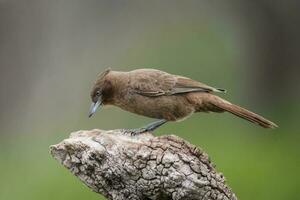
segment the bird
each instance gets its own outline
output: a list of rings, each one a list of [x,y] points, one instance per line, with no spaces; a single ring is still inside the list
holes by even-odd
[[[131,129],[125,129],[132,135],[137,135],[146,132],[150,132],[154,130],[167,122],[174,121],[182,121],[190,116],[194,113],[201,112],[210,112],[223,113],[225,111],[265,128],[274,128],[278,127],[276,124],[255,113],[232,103],[216,95],[218,93],[226,93],[225,89],[212,87],[198,81],[183,76],[171,74],[160,70],[147,68],[143,69],[137,69],[125,72],[121,71],[114,71],[109,68],[99,74],[92,88],[90,95],[92,102],[88,116],[91,117],[100,106],[111,105],[116,106],[126,111],[140,115],[156,119],[157,120],[141,128]]]

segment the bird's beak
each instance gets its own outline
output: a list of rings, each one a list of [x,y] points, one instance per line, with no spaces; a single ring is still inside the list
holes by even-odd
[[[92,103],[89,110],[88,117],[90,117],[95,113],[97,109],[102,103],[101,99],[100,97],[96,103],[94,102],[92,102]]]

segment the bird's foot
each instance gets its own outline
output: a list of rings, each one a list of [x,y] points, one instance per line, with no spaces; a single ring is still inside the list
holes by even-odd
[[[154,130],[162,125],[167,122],[165,119],[161,119],[163,120],[159,120],[151,123],[143,127],[135,129],[124,129],[122,130],[124,134],[133,136],[136,135],[142,134],[146,132],[149,132],[154,131]]]
[[[122,132],[123,134],[133,136],[143,134],[143,133],[148,132],[148,130],[144,128],[138,128],[134,129],[122,129]]]

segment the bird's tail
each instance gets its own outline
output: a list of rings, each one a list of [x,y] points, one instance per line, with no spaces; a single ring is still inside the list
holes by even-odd
[[[209,101],[209,103],[214,105],[216,107],[223,110],[231,113],[237,116],[247,120],[251,122],[259,125],[265,128],[274,128],[278,127],[277,125],[269,120],[268,120],[261,116],[248,110],[237,105],[235,105],[229,102],[224,100],[219,97],[213,99],[213,101]]]

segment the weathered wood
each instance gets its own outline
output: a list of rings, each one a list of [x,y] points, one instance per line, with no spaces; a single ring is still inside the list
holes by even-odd
[[[207,154],[200,149],[178,137],[173,135],[163,136],[156,137],[149,133],[136,136],[124,135],[123,130],[113,130],[109,131],[98,130],[80,131],[71,134],[70,138],[66,139],[59,144],[51,146],[51,155],[67,168],[76,176],[94,191],[103,195],[108,199],[113,200],[203,200],[237,200],[234,194],[225,183],[223,175],[215,170],[213,165],[210,161]]]

